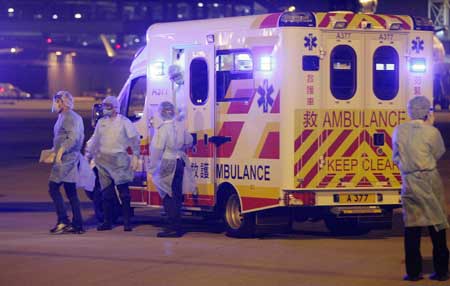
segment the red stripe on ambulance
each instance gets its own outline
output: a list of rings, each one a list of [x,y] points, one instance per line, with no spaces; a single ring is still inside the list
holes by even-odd
[[[306,151],[297,163],[296,166],[297,174],[303,165],[304,165],[308,162],[311,157],[315,154],[318,149],[319,145],[319,138],[317,138]]]
[[[279,132],[269,132],[259,156],[260,159],[279,159],[280,141],[280,136]]]
[[[275,114],[279,114],[280,112],[280,91],[278,91],[277,95],[272,108],[270,113]]]
[[[334,154],[337,150],[344,142],[349,135],[350,135],[352,131],[347,129],[348,130],[343,130],[336,140],[333,143],[328,150],[327,155],[328,156],[333,156]]]
[[[301,181],[297,186],[297,188],[303,187],[307,187],[309,184],[314,178],[317,175],[318,171],[318,163],[316,163],[313,167],[308,173],[305,177],[302,183]]]
[[[254,209],[262,208],[279,204],[279,200],[278,199],[266,198],[246,197],[241,197],[242,203],[242,207],[243,211]]]
[[[255,89],[238,89],[236,92],[235,97],[244,98],[249,98],[249,100],[247,101],[235,101],[231,102],[229,107],[227,111],[227,114],[248,114],[249,110],[252,105],[255,93]]]
[[[223,136],[230,137],[231,141],[221,145],[221,146],[217,148],[217,157],[222,158],[230,158],[233,152],[243,127],[244,123],[243,121],[234,121],[232,122],[224,122],[218,134],[218,136]]]
[[[283,13],[275,13],[265,17],[265,18],[261,23],[259,27],[259,28],[263,29],[264,28],[273,28],[278,26],[278,22],[280,17],[282,14]]]
[[[327,187],[328,185],[336,175],[337,174],[327,174],[322,180],[319,184],[319,187]]]
[[[370,17],[376,21],[384,28],[386,28],[386,20],[381,17],[377,15],[370,15]]]
[[[344,183],[352,182],[350,181],[354,178],[355,174],[356,173],[349,173],[347,174],[343,177],[342,177],[337,185],[337,187],[344,187]]]
[[[400,17],[395,15],[388,15],[388,17],[393,18],[399,20],[402,24],[402,29],[405,30],[410,30],[411,28],[411,26],[405,21]]]
[[[295,140],[294,151],[296,152],[300,147],[303,142],[307,140],[308,137],[312,134],[313,130],[311,129],[305,129],[299,137]]]

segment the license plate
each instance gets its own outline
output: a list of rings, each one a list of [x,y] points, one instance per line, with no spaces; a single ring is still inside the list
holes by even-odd
[[[375,203],[376,199],[375,194],[364,194],[358,193],[352,194],[348,193],[346,194],[340,194],[339,197],[339,203],[346,204],[350,204],[369,203]]]

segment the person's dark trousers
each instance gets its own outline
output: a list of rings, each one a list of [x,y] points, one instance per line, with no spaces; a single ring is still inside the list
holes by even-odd
[[[99,179],[98,169],[94,166],[93,170],[96,176],[94,189],[92,193],[92,199],[94,207],[95,215],[98,221],[101,223],[104,221],[103,206],[102,208],[103,201],[101,187]]]
[[[422,270],[422,257],[420,251],[421,227],[405,227],[404,234],[404,242],[405,260],[406,272],[408,276],[413,277],[417,277],[421,274]]]
[[[114,201],[116,197],[115,188],[113,183],[106,188],[102,192],[103,198],[103,202],[104,224],[108,226],[112,226],[112,216]],[[123,184],[117,185],[117,187],[122,204],[122,210],[123,214],[124,226],[130,227],[131,205],[130,207],[131,199],[128,184],[127,183]]]
[[[82,229],[82,217],[80,207],[80,202],[78,197],[75,183],[69,183],[65,182],[61,183],[50,181],[49,184],[49,193],[54,203],[58,219],[58,223],[70,224],[66,211],[64,203],[60,190],[60,187],[63,183],[65,191],[67,197],[70,203],[72,210],[73,218],[72,223],[73,227]]]
[[[131,227],[131,223],[130,219],[131,215],[131,199],[128,182],[124,184],[117,185],[117,187],[122,204],[122,212],[124,224],[124,227]]]
[[[440,276],[444,276],[448,275],[449,251],[447,247],[446,238],[446,230],[444,229],[437,232],[433,226],[428,227],[430,236],[432,241],[433,247],[433,260],[434,270],[436,274]]]
[[[166,212],[168,216],[168,221],[169,225],[168,226],[169,230],[176,231],[181,231],[181,215],[182,193],[182,185],[184,169],[184,163],[181,159],[177,159],[176,168],[173,181],[172,182],[172,197],[166,195],[163,200],[163,205]]]
[[[406,271],[409,276],[414,277],[418,277],[422,270],[422,259],[420,251],[421,227],[405,227],[405,237],[404,242]],[[446,237],[445,230],[436,231],[433,226],[428,227],[428,228],[433,245],[433,261],[435,272],[439,275],[446,275],[448,271],[449,252],[446,243]]]

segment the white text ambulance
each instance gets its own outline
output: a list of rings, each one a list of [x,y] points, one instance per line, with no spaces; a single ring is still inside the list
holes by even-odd
[[[158,104],[165,100],[173,101],[184,110],[186,128],[194,135],[195,143],[189,154],[199,193],[184,195],[183,211],[223,217],[230,236],[247,236],[267,227],[284,225],[309,219],[324,219],[328,228],[335,233],[361,234],[371,229],[391,227],[392,209],[400,207],[401,175],[392,160],[392,132],[395,126],[407,119],[406,104],[408,99],[421,94],[432,99],[432,26],[427,19],[406,16],[367,14],[356,14],[349,12],[316,13],[304,12],[288,12],[263,15],[156,24],[147,30],[147,45],[137,55],[131,67],[131,74],[119,97],[121,112],[133,121],[142,135],[142,171],[137,173],[131,188],[133,207],[161,206],[161,201],[147,171],[149,143],[153,133],[150,122],[155,117]],[[168,68],[176,64],[183,72],[184,83],[178,86],[169,79]]]

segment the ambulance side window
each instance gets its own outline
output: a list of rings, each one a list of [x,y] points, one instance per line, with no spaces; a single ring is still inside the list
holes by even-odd
[[[399,63],[399,56],[397,52],[394,47],[388,46],[381,46],[375,50],[373,58],[373,91],[376,97],[381,100],[390,100],[394,98],[397,94],[399,89],[399,71],[398,67]]]
[[[241,87],[250,83],[246,82],[242,80],[253,80],[253,69],[254,69],[252,53],[247,49],[235,49],[233,50],[218,50],[216,56],[216,101],[219,102],[240,101],[244,101],[249,99],[248,93],[244,92],[236,92],[234,93],[228,90],[232,84],[232,80],[235,84],[239,83]]]
[[[330,88],[333,95],[336,99],[342,100],[346,100],[351,99],[354,95],[356,91],[357,85],[356,80],[357,70],[356,65],[357,61],[356,54],[354,50],[351,46],[347,45],[338,45],[331,51],[330,58]]]
[[[131,83],[130,90],[128,105],[127,116],[132,122],[139,120],[143,115],[144,106],[146,93],[146,78],[147,77],[144,76],[133,79]]]
[[[209,83],[208,76],[208,66],[206,60],[203,58],[195,58],[191,61],[190,68],[190,96],[191,102],[195,105],[203,105],[206,103],[208,96],[208,87]]]

